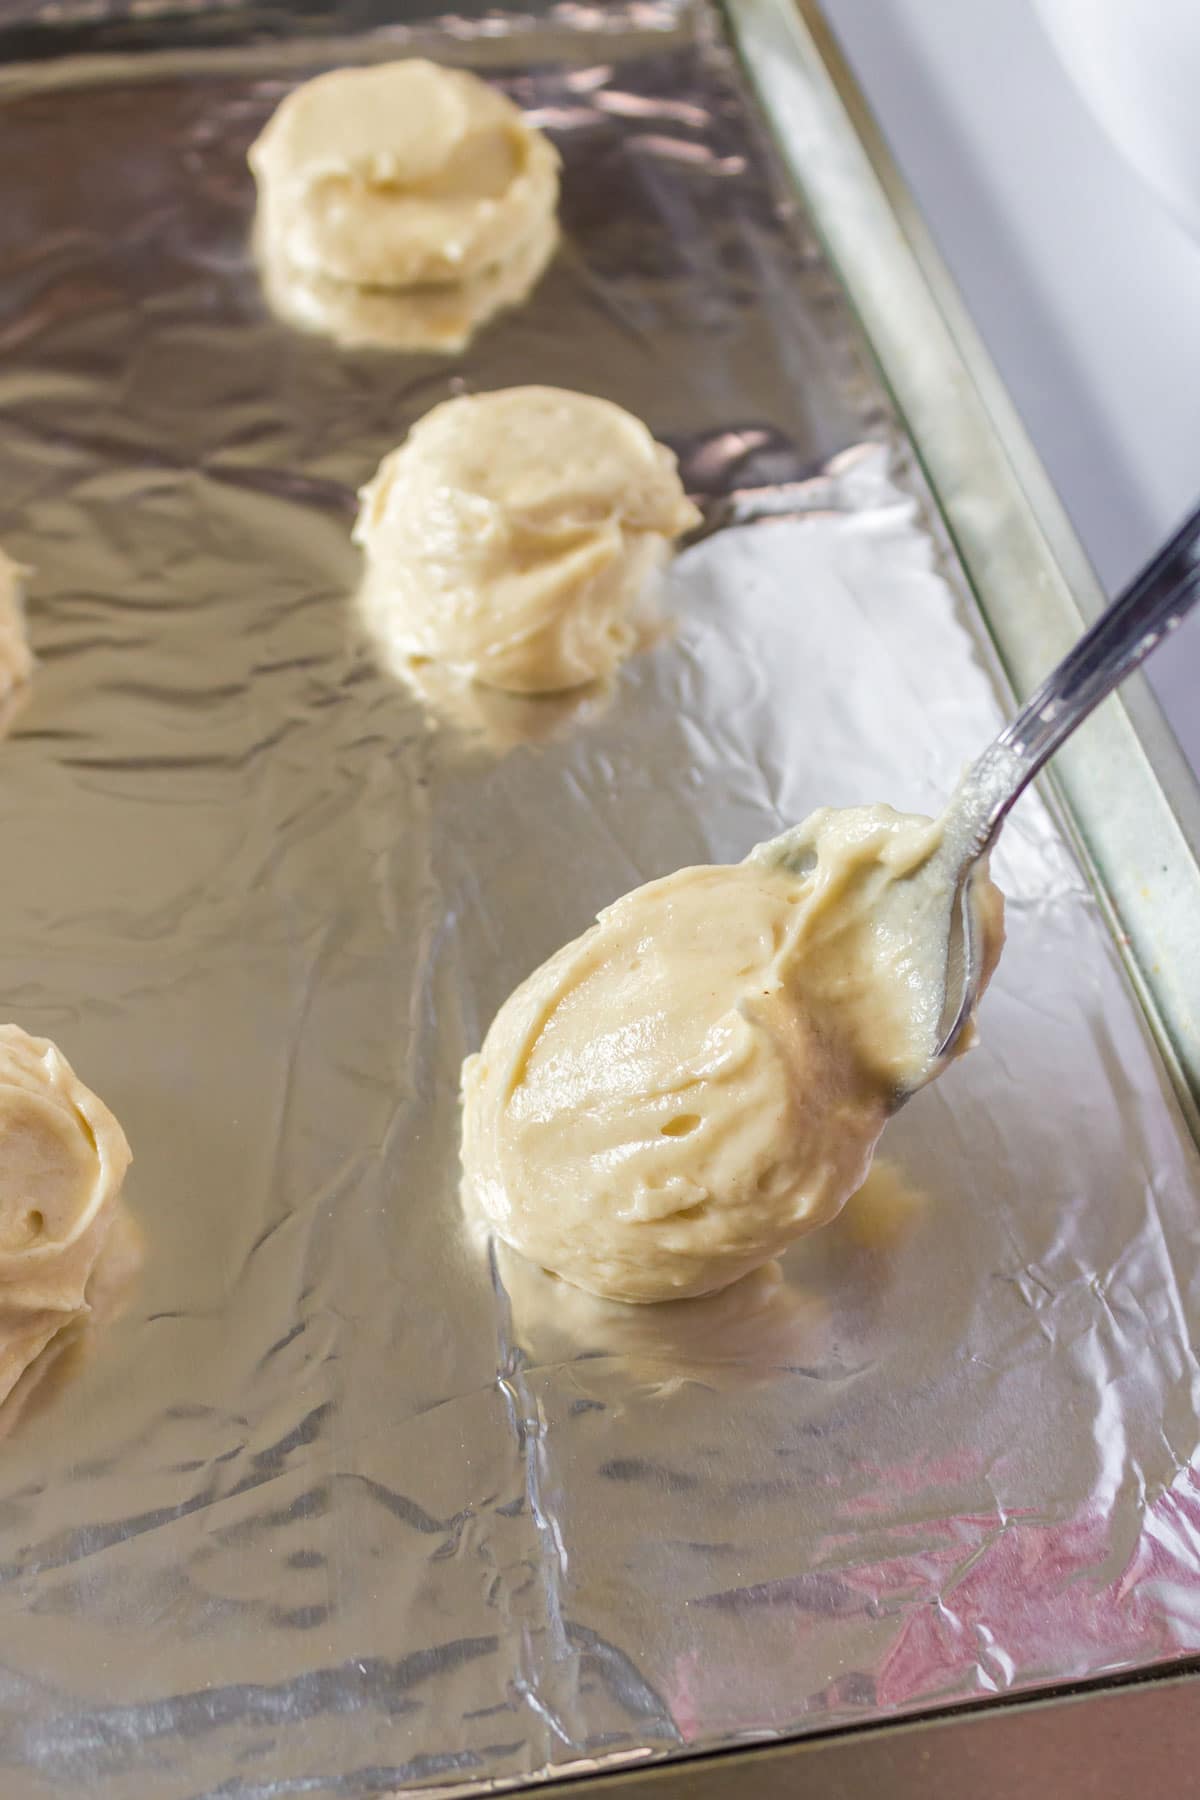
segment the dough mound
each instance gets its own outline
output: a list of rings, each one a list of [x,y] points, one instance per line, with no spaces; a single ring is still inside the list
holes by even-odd
[[[738,865],[689,868],[636,890],[600,914],[597,924],[531,975],[499,1010],[479,1053],[464,1064],[463,1197],[511,1247],[580,1287],[618,1300],[649,1302],[717,1291],[781,1252],[794,1238],[830,1220],[863,1182],[899,1084],[916,1085],[938,1073],[924,983],[913,981],[912,938],[898,904],[896,933],[878,925],[894,890],[906,906],[940,836],[930,821],[879,807],[823,813]],[[1001,935],[999,894],[985,882],[981,915],[996,955]]]
[[[131,1156],[122,1128],[103,1103],[80,1082],[55,1046],[8,1023],[0,1026],[0,1400],[7,1396],[25,1369],[60,1331],[87,1315],[90,1309],[87,1288],[111,1227],[115,1206]]]
[[[463,281],[505,261],[552,222],[557,202],[559,157],[551,144],[506,97],[473,75],[416,58],[387,64],[335,70],[307,82],[286,97],[250,150],[249,161],[259,187],[260,225],[280,256],[300,271],[366,287],[400,288]]]
[[[683,493],[674,458],[633,415],[603,399],[547,387],[524,387],[452,399],[426,414],[362,492],[354,539],[367,551],[367,610],[395,653],[438,661],[485,685],[521,693],[561,691],[607,676],[638,641],[641,612],[675,538],[698,522],[699,514]]]
[[[32,676],[33,660],[26,633],[21,597],[21,577],[24,571],[0,551],[0,723],[6,702]]]

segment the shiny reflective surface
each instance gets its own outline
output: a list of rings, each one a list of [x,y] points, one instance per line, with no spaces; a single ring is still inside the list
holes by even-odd
[[[996,860],[1011,940],[981,1016],[982,1047],[906,1108],[884,1137],[895,1184],[798,1247],[754,1288],[663,1321],[578,1317],[534,1270],[511,1271],[462,1221],[457,1194],[457,1070],[511,986],[621,891],[690,861],[733,858],[815,805],[877,800],[930,811],[1001,712],[918,518],[869,453],[846,455],[803,519],[714,533],[681,556],[668,599],[677,630],[626,666],[608,695],[543,729],[490,733],[438,713],[379,666],[354,617],[353,492],[417,415],[453,390],[533,379],[594,389],[637,411],[677,450],[701,498],[798,478],[885,426],[828,275],[770,176],[724,50],[647,7],[645,36],[516,33],[487,53],[564,150],[564,246],[526,310],[497,319],[459,360],[348,352],[283,328],[263,306],[247,245],[253,197],[242,155],[285,84],[320,65],[295,50],[115,66],[72,88],[68,65],[9,76],[2,110],[0,543],[38,571],[29,588],[36,683],[0,754],[0,989],[4,1010],[78,1060],[126,1126],[137,1158],[126,1193],[145,1236],[145,1269],[84,1360],[18,1421],[0,1451],[0,1789],[14,1800],[87,1791],[111,1800],[332,1795],[463,1787],[857,1720],[1148,1662],[1200,1646],[1200,1522],[1190,1466],[1196,1446],[1197,1167],[1095,905],[1036,797],[1021,801]]]

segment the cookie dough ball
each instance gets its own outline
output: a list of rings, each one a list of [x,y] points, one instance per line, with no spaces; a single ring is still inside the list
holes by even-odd
[[[25,572],[0,551],[0,713],[16,691],[30,679],[33,667],[33,658],[27,638],[21,596],[21,577]]]
[[[912,933],[902,920],[892,932],[887,896],[895,880],[910,920],[914,879],[932,860],[939,838],[931,821],[875,807],[824,813],[739,865],[689,868],[628,894],[514,991],[464,1070],[463,1166],[468,1199],[509,1245],[583,1289],[635,1303],[687,1297],[722,1288],[782,1251],[793,1239],[832,1218],[863,1181],[899,1085],[918,1085],[938,1072]],[[988,886],[987,930],[998,954],[1000,897]],[[801,876],[778,859],[811,847],[813,865]]]
[[[260,224],[286,261],[303,271],[363,286],[393,288],[462,281],[506,260],[552,221],[557,203],[559,158],[553,147],[505,96],[467,72],[413,59],[387,64],[336,70],[303,84],[284,100],[248,154],[259,189]]]
[[[354,539],[366,549],[372,613],[395,649],[411,657],[433,659],[489,686],[526,694],[568,689],[607,675],[635,644],[654,580],[677,537],[700,520],[680,484],[675,457],[633,416],[603,399],[553,388],[526,387],[452,399],[425,415],[364,490]]]
[[[123,1132],[108,1108],[80,1082],[55,1046],[10,1024],[0,1026],[0,1399],[7,1395],[23,1371],[59,1331],[88,1314],[87,1286],[106,1242],[131,1153]]]

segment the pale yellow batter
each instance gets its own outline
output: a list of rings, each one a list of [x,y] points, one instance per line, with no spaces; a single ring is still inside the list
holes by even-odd
[[[653,583],[676,538],[700,519],[683,492],[674,457],[634,416],[605,400],[556,388],[526,387],[452,399],[425,415],[364,490],[354,539],[366,549],[372,623],[405,656],[436,660],[485,685],[525,693],[565,690],[606,676],[638,641]]]
[[[469,73],[415,58],[386,64],[336,70],[309,81],[287,96],[250,150],[249,160],[259,187],[259,225],[284,263],[308,274],[366,287],[403,288],[467,280],[497,267],[550,226],[557,205],[559,158],[554,148],[504,95]]]
[[[88,1314],[87,1289],[112,1224],[114,1209],[131,1155],[123,1131],[107,1107],[80,1082],[55,1046],[10,1024],[0,1026],[0,1401],[8,1394],[24,1370],[59,1331]]]
[[[24,571],[0,551],[0,725],[6,704],[19,688],[31,678],[33,659],[26,632],[21,593],[21,579]]]
[[[463,1161],[469,1194],[502,1239],[541,1265],[595,1293],[641,1303],[720,1289],[781,1251],[793,1238],[829,1220],[861,1184],[896,1095],[933,1078],[946,933],[936,824],[883,806],[819,812],[739,865],[690,868],[634,891],[603,912],[596,925],[530,976],[505,1003],[464,1073]],[[991,966],[1002,942],[1002,902],[986,880],[977,899]]]

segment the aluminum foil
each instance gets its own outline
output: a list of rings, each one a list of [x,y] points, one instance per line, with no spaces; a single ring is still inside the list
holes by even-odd
[[[447,21],[445,33],[30,64],[0,88],[0,542],[30,565],[37,686],[0,751],[1,1010],[58,1042],[127,1126],[146,1262],[125,1312],[35,1398],[0,1449],[0,1787],[7,1799],[181,1800],[460,1791],[852,1722],[1150,1664],[1200,1647],[1200,1501],[1196,1489],[1200,1170],[1095,901],[1040,800],[1022,801],[997,859],[1011,930],[975,1052],[888,1128],[883,1165],[837,1223],[717,1300],[635,1311],[591,1301],[477,1239],[457,1203],[457,1069],[514,983],[628,886],[697,859],[733,859],[819,802],[933,808],[1001,716],[977,620],[928,529],[918,487],[829,274],[780,180],[729,53],[706,9],[645,5]],[[355,622],[352,493],[423,410],[452,391],[533,379],[590,388],[632,407],[681,451],[690,485],[720,521],[770,508],[785,483],[799,517],[720,529],[681,556],[668,598],[676,629],[582,705],[465,715],[396,681]],[[563,148],[565,247],[526,309],[499,320],[459,359],[348,352],[288,330],[265,311],[247,246],[253,202],[243,151],[289,83],[333,62],[436,43],[505,83]]]

